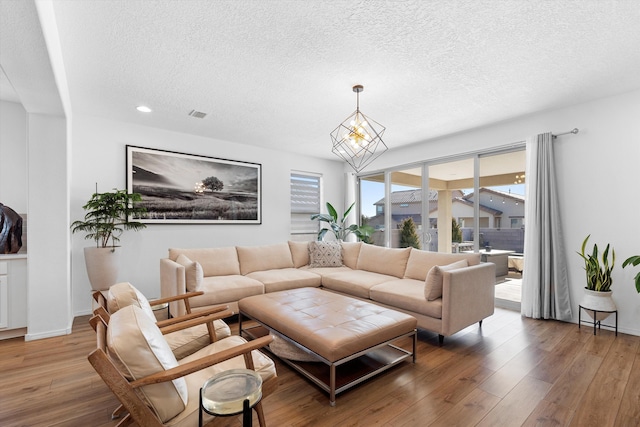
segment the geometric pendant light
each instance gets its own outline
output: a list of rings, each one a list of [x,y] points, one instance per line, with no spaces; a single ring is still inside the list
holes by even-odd
[[[388,148],[382,139],[382,136],[386,128],[377,122],[364,115],[359,109],[359,93],[363,91],[363,85],[357,85],[352,88],[357,96],[357,106],[355,112],[344,120],[330,135],[332,140],[333,147],[332,152],[342,158],[349,163],[356,172],[360,172]]]

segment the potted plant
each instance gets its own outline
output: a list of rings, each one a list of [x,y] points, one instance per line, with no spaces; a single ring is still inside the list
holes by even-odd
[[[316,220],[320,222],[327,222],[330,228],[322,228],[318,233],[318,241],[322,240],[327,232],[330,230],[338,241],[344,241],[349,234],[352,233],[359,239],[367,243],[374,230],[373,227],[367,225],[359,226],[356,224],[346,226],[346,220],[348,215],[355,205],[355,202],[346,210],[339,222],[336,209],[328,202],[326,204],[329,214],[315,214],[311,216],[311,220]]]
[[[640,255],[635,255],[637,256],[632,256],[628,258],[623,262],[622,267],[624,268],[628,265],[636,266],[640,264]],[[640,293],[640,272],[638,272],[634,279],[635,281],[635,287],[638,293]]]
[[[611,312],[616,310],[616,306],[611,296],[612,294],[611,287],[613,283],[611,274],[615,264],[615,251],[608,244],[600,256],[597,244],[594,244],[591,254],[585,252],[586,246],[590,236],[589,234],[583,241],[579,255],[584,259],[587,283],[585,289],[585,294],[580,305],[587,310],[590,315],[589,310],[594,311]],[[606,319],[610,313],[599,314],[591,317],[596,321],[600,321]],[[611,253],[611,260],[608,258]]]
[[[85,239],[95,240],[97,247],[88,247],[84,249],[86,268],[93,290],[103,290],[116,283],[118,271],[119,258],[116,249],[122,233],[126,230],[132,230],[136,231],[147,227],[142,223],[128,219],[145,212],[145,208],[135,206],[134,202],[142,201],[139,193],[129,193],[125,190],[114,189],[113,192],[100,193],[96,192],[83,207],[86,212],[83,220],[74,221],[71,225],[72,232],[86,232]]]

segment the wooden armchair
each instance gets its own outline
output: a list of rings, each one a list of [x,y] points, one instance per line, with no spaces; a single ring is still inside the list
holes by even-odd
[[[229,327],[222,319],[234,315],[232,311],[228,310],[228,306],[219,306],[204,311],[192,312],[188,299],[202,294],[202,292],[195,292],[149,301],[141,292],[128,282],[123,282],[111,286],[107,293],[106,297],[100,292],[96,292],[92,295],[98,306],[94,313],[99,313],[108,323],[110,315],[122,308],[131,305],[135,305],[143,309],[151,319],[155,320],[155,316],[151,307],[176,301],[184,303],[187,315],[156,321],[156,323],[166,336],[168,342],[177,359],[181,359],[219,339],[227,337],[231,335]],[[215,321],[204,324],[196,319],[215,313],[220,313]],[[177,323],[182,325],[176,328]],[[182,323],[191,321],[191,323]]]
[[[273,361],[257,350],[271,343],[272,337],[268,336],[249,342],[238,336],[230,336],[217,341],[178,362],[163,337],[160,329],[138,306],[128,306],[111,315],[108,323],[99,313],[89,320],[96,332],[97,348],[88,357],[91,364],[128,412],[117,426],[123,426],[135,421],[140,427],[155,426],[181,427],[198,425],[200,388],[205,381],[217,373],[230,369],[245,368],[254,370],[262,377],[263,383],[262,389],[263,399],[276,389],[277,377]],[[261,427],[266,427],[261,401],[254,407]],[[220,317],[218,312],[189,321],[210,322]],[[189,326],[185,322],[172,325],[176,329]],[[205,414],[205,424],[214,418]]]

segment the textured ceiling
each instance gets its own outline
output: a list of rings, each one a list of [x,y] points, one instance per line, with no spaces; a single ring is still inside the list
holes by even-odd
[[[640,2],[634,0],[512,1],[352,1],[282,0],[187,1],[55,0],[53,4],[73,113],[105,117],[231,141],[332,158],[329,132],[355,109],[354,83],[366,87],[360,98],[361,111],[388,127],[384,139],[390,149],[539,111],[556,108],[640,88]],[[148,105],[154,112],[144,116],[133,108],[140,104]],[[191,109],[207,113],[205,120],[187,116]],[[10,67],[2,65],[13,84]]]
[[[34,1],[24,0],[17,1],[11,0],[0,0],[0,72],[0,99],[21,102],[27,111],[34,113],[41,113],[63,115],[63,109],[56,85]]]

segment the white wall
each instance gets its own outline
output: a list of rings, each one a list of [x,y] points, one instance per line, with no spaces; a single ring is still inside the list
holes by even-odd
[[[27,213],[27,151],[26,147],[27,115],[22,105],[18,103],[0,101],[0,202],[10,207],[18,213]]]
[[[29,234],[27,273],[28,279],[27,306],[27,340],[42,338],[70,333],[73,317],[71,310],[71,295],[69,265],[69,221],[67,147],[67,123],[64,117],[36,114],[28,114],[28,132],[27,139],[28,161],[28,210]]]
[[[262,225],[151,225],[139,232],[126,232],[121,239],[124,263],[118,280],[131,282],[149,298],[160,297],[159,260],[166,257],[169,247],[219,247],[235,245],[263,245],[288,241],[290,230],[290,191],[289,182],[291,170],[315,172],[323,175],[324,195],[327,200],[343,201],[344,197],[343,166],[341,162],[317,159],[218,140],[74,114],[73,131],[71,191],[71,220],[79,219],[85,214],[81,207],[95,190],[96,181],[99,191],[108,191],[114,188],[126,188],[125,146],[132,145],[262,164]],[[84,264],[83,247],[94,244],[79,233],[72,237],[72,271],[73,309],[76,316],[91,311],[90,286]]]
[[[564,243],[568,268],[574,323],[578,318],[578,308],[585,282],[582,262],[576,253],[586,235],[591,234],[591,242],[604,246],[610,242],[616,251],[617,265],[613,274],[613,297],[619,309],[619,330],[624,332],[640,336],[640,295],[636,293],[632,280],[638,269],[621,268],[622,260],[632,255],[640,255],[640,228],[636,225],[640,211],[640,90],[628,93],[570,107],[544,112],[462,133],[428,141],[398,150],[391,150],[376,161],[374,166],[379,169],[410,163],[487,149],[525,140],[529,136],[549,131],[560,133],[577,127],[581,131],[576,135],[562,136],[555,140],[555,148],[564,232]]]

